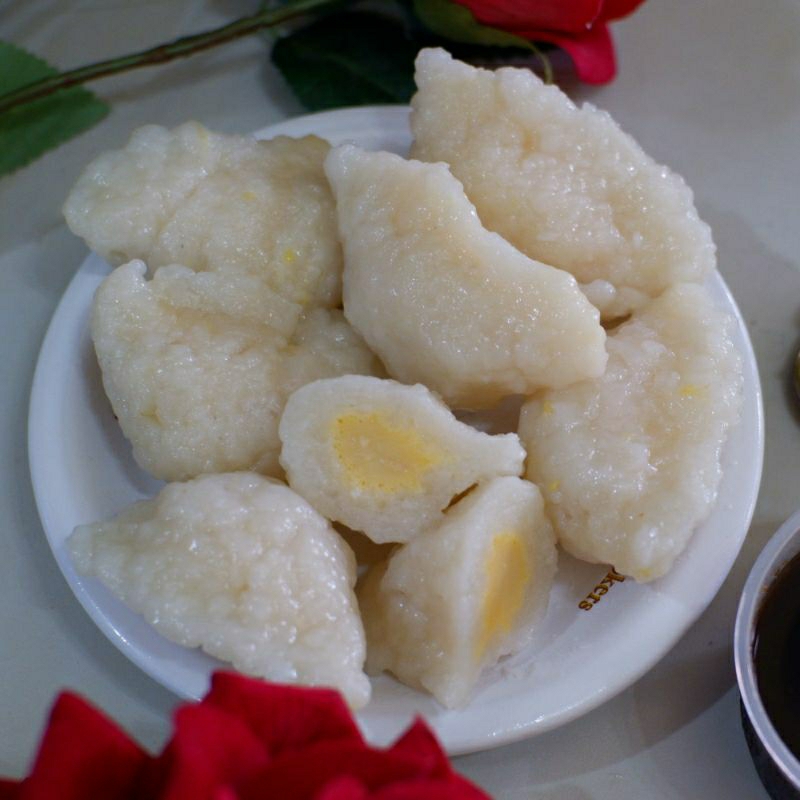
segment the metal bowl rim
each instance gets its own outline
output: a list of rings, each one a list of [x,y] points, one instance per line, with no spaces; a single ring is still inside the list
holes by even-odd
[[[743,588],[737,612],[734,631],[734,654],[736,675],[743,703],[754,732],[776,766],[793,786],[800,791],[800,761],[782,741],[768,716],[758,691],[753,658],[753,647],[755,620],[766,590],[782,566],[791,558],[800,552],[800,510],[798,510],[774,534],[756,559]]]

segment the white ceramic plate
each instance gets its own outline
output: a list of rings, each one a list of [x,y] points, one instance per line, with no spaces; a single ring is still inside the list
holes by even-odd
[[[419,713],[426,717],[451,755],[488,748],[554,728],[582,715],[630,685],[662,657],[711,601],[734,561],[749,527],[760,480],[763,450],[763,426],[760,387],[754,355],[741,315],[723,280],[716,274],[708,284],[718,303],[736,318],[735,342],[744,359],[744,399],[741,422],[728,441],[723,454],[724,474],[717,505],[668,576],[651,584],[615,583],[589,612],[578,605],[608,571],[601,566],[582,564],[563,555],[549,611],[534,644],[485,679],[471,704],[459,711],[446,711],[429,698],[384,676],[374,680],[373,700],[358,718],[367,736],[376,743],[389,743]],[[111,516],[131,502],[155,493],[160,485],[137,468],[105,399],[88,332],[88,316],[93,293],[109,268],[99,257],[91,256],[83,263],[58,306],[43,344],[33,384],[29,423],[29,447],[33,485],[42,522],[57,562],[74,593],[101,630],[145,672],[183,697],[198,698],[205,693],[212,670],[224,665],[196,650],[185,649],[164,639],[95,580],[79,577],[69,559],[64,542],[76,525]],[[258,136],[318,134],[336,143],[351,139],[368,148],[405,152],[410,142],[407,108],[387,107],[335,111],[291,120],[259,132]]]

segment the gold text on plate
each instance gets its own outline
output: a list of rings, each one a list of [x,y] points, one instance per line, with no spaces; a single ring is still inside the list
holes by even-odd
[[[613,567],[605,576],[584,599],[580,601],[578,605],[581,610],[591,610],[609,590],[616,582],[623,582],[626,578],[618,573]]]

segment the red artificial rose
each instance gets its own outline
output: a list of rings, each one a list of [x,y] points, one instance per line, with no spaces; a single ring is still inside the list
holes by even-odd
[[[82,800],[101,797],[108,800],[128,800],[129,788],[148,758],[145,752],[114,724],[76,695],[64,692],[57,700],[52,709],[33,769],[29,777],[20,783],[0,780],[0,800]]]
[[[272,684],[221,671],[213,676],[211,690],[200,703],[183,705],[176,711],[173,736],[158,757],[148,755],[114,724],[80,698],[66,692],[56,701],[30,776],[19,782],[0,779],[0,800],[204,800],[454,800],[489,800],[487,795],[453,771],[444,752],[425,723],[418,719],[398,741],[386,750],[367,745],[340,695],[332,690]]]
[[[453,0],[458,4],[466,6],[480,23],[513,33],[529,40],[550,42],[564,49],[574,61],[579,79],[589,83],[605,83],[613,79],[617,71],[613,46],[607,22],[631,14],[644,0]]]

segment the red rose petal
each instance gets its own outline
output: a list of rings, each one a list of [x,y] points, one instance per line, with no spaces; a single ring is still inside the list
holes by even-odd
[[[438,777],[445,777],[452,774],[452,769],[447,756],[433,733],[427,725],[421,718],[417,718],[401,737],[390,747],[390,752],[415,759],[420,762],[420,769],[424,769],[427,775]]]
[[[273,684],[233,673],[218,672],[213,675],[211,690],[200,703],[223,710],[242,720],[259,739],[269,753],[273,755],[303,747],[322,740],[339,740],[363,744],[363,738],[343,699],[335,690],[313,687],[302,687]]]
[[[13,780],[0,779],[0,800],[17,800],[22,786],[22,781],[11,781]]]
[[[55,704],[31,776],[20,782],[0,779],[0,800],[140,800],[261,800],[271,797],[299,800],[490,800],[485,793],[453,772],[444,752],[428,726],[420,718],[388,749],[376,749],[365,743],[339,695],[334,691],[274,685],[236,675],[215,674],[212,689],[201,704],[182,706],[175,715],[174,735],[158,759],[152,759],[117,727],[77,696],[64,693]]]
[[[314,800],[367,800],[370,796],[362,783],[351,776],[342,776],[335,779],[325,786],[314,796]]]
[[[630,14],[640,5],[645,1],[643,0],[605,0],[599,18],[602,21],[608,21],[621,18]]]
[[[255,779],[246,783],[240,790],[241,800],[260,800],[267,796],[290,797],[294,800],[312,800],[333,781],[344,776],[350,776],[364,785],[367,790],[372,791],[394,783],[418,779],[439,778],[436,774],[431,774],[432,761],[429,753],[418,754],[409,752],[377,749],[350,741],[329,741],[316,743],[296,752],[285,752],[274,761]]]
[[[484,24],[514,33],[529,40],[550,42],[564,49],[573,60],[579,78],[587,83],[600,84],[610,82],[616,76],[616,64],[612,40],[605,22],[631,14],[644,0],[575,0],[568,2],[561,0],[453,0],[470,9],[477,20]]]
[[[563,0],[455,0],[453,1],[470,9],[477,20],[483,24],[512,32],[538,30],[545,30],[580,34],[588,29],[597,18],[603,5],[603,0],[571,0],[567,3]]]
[[[263,745],[246,724],[222,710],[202,705],[180,707],[175,716],[174,734],[161,755],[147,770],[139,789],[142,797],[157,797],[161,800],[219,800],[227,792],[229,797],[235,797],[230,787],[258,772],[268,763],[269,757]]]
[[[529,38],[553,43],[565,50],[574,62],[579,79],[589,84],[603,84],[611,81],[616,76],[616,62],[613,44],[608,28],[605,23],[596,23],[590,31],[579,37],[543,32],[527,32],[523,35]]]
[[[66,692],[58,697],[50,715],[31,774],[21,785],[16,795],[7,795],[18,800],[85,800],[89,798],[102,798],[106,800],[128,800],[132,795],[139,772],[149,758],[145,752],[117,726],[79,696]]]

